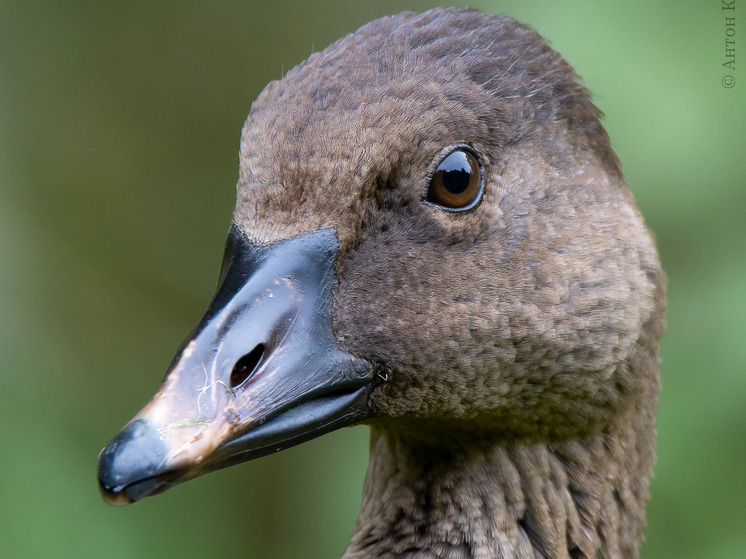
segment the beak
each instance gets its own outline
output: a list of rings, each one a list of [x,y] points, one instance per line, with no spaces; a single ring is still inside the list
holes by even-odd
[[[331,330],[332,291],[335,283],[333,267],[339,244],[333,231],[329,229],[289,239],[270,246],[254,246],[234,224],[228,238],[218,289],[204,317],[179,349],[158,393],[121,431],[101,453],[97,470],[103,498],[111,505],[127,504],[206,473],[287,448],[338,428],[360,422],[369,416],[368,399],[376,377],[368,363],[338,349]]]

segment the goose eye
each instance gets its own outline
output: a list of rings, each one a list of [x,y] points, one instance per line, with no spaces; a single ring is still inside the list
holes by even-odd
[[[450,153],[438,166],[430,181],[426,195],[427,201],[451,210],[464,210],[473,207],[480,199],[482,192],[482,185],[481,168],[475,156],[471,152],[459,149]]]

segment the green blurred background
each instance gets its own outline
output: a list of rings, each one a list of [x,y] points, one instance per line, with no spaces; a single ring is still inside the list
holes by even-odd
[[[407,8],[424,10],[434,2],[321,2],[71,1],[0,1],[0,553],[4,557],[148,558],[177,557],[327,558],[340,556],[354,525],[367,458],[367,429],[347,429],[280,454],[201,478],[131,507],[111,509],[99,497],[95,476],[97,452],[155,391],[178,344],[201,315],[212,293],[233,208],[239,131],[251,103],[264,86],[312,53],[371,19]],[[570,61],[593,91],[636,198],[657,239],[669,281],[669,325],[662,349],[664,388],[659,421],[659,458],[653,483],[644,558],[746,558],[746,195],[746,48],[739,47],[736,73],[724,70],[725,15],[718,1],[635,2],[473,2],[472,7],[509,14],[539,30]],[[725,90],[720,81],[726,72],[735,75],[735,87]],[[746,12],[736,13],[739,37],[746,26]]]

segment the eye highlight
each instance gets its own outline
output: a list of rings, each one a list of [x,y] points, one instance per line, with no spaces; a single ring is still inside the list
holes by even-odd
[[[442,160],[431,177],[425,197],[426,201],[437,205],[447,210],[458,211],[469,209],[475,206],[481,197],[482,191],[482,176],[481,167],[475,155],[466,149],[460,148],[453,151]]]

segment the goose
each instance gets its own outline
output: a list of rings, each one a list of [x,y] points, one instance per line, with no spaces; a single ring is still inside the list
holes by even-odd
[[[99,454],[98,481],[105,500],[114,506],[130,503],[211,471],[273,453],[344,426],[370,425],[370,458],[360,512],[344,558],[630,558],[639,555],[655,449],[655,415],[659,391],[659,343],[664,325],[665,285],[654,242],[634,202],[597,110],[575,72],[535,31],[507,17],[449,8],[405,13],[373,21],[313,56],[267,86],[255,101],[242,131],[237,199],[216,292],[203,318],[178,350],[159,391]]]

